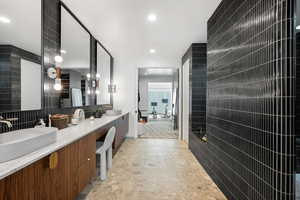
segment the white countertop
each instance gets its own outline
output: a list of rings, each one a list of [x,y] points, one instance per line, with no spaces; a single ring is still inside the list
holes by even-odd
[[[88,119],[75,126],[72,126],[58,131],[57,138],[56,142],[43,148],[31,153],[11,161],[0,163],[0,180],[1,180],[10,175],[20,170],[41,159],[78,140],[98,129],[123,116],[129,113],[127,112],[123,113],[123,114],[115,116],[103,116],[102,118],[93,120]]]

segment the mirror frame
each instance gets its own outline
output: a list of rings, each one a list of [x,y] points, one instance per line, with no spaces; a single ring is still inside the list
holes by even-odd
[[[72,18],[86,31],[90,38],[89,39],[89,59],[90,61],[89,66],[89,70],[90,74],[93,74],[93,57],[92,46],[91,44],[93,39],[93,35],[91,33],[87,28],[77,17],[62,1],[60,1],[59,5],[60,13],[59,11],[60,30],[59,28],[60,36],[60,42],[59,47],[60,45],[59,53],[60,55],[61,45],[62,41],[61,43],[62,20],[61,13],[62,13],[62,9],[65,9],[66,12],[69,13]],[[60,104],[58,107],[63,109],[82,108],[93,106],[95,106],[95,102],[91,100],[93,100],[94,93],[93,95],[89,95],[91,96],[90,101],[90,105],[85,105],[78,107],[72,107],[74,106],[66,107],[60,107]],[[89,87],[91,83],[89,81]]]

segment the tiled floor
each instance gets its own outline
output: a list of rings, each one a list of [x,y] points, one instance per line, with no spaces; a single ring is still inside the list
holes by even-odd
[[[152,120],[145,124],[139,125],[142,127],[138,130],[142,132],[140,134],[139,132],[139,137],[142,138],[158,138],[173,139],[177,139],[178,137],[178,131],[173,130],[173,126],[172,121],[168,120]]]
[[[110,170],[108,178],[105,182],[101,182],[97,179],[85,190],[81,196],[80,200],[170,200],[226,200],[226,199],[209,177],[204,170],[198,163],[192,154],[187,148],[185,144],[177,140],[157,139],[139,139],[135,140],[131,139],[125,141],[120,150],[114,158],[113,163],[113,168]]]

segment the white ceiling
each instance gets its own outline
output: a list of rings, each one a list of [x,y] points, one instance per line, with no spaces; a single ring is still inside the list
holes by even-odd
[[[171,65],[178,62],[191,43],[196,42],[207,42],[207,21],[222,0],[180,0],[176,1],[172,0],[83,0],[63,0],[66,4],[91,31],[112,53],[116,59],[120,59],[130,56],[135,59],[141,65],[151,67],[153,63],[161,67],[175,67]],[[147,15],[154,12],[157,16],[157,20],[154,24],[147,21]],[[156,54],[150,54],[148,50],[152,48],[156,50]]]

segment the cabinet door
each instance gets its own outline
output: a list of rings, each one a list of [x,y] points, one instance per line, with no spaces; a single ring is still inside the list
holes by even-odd
[[[90,135],[85,137],[79,141],[79,167],[84,164],[94,156],[96,151],[96,138],[95,134],[90,134]]]
[[[91,157],[86,163],[79,167],[78,176],[78,180],[79,180],[78,184],[79,192],[81,192],[89,183],[96,174],[96,161],[95,157]]]
[[[80,193],[83,189],[84,189],[89,182],[90,180],[89,163],[86,163],[79,167],[78,176],[79,182],[78,184]]]
[[[0,181],[0,200],[30,200],[41,199],[46,200],[51,198],[47,198],[48,194],[46,185],[44,181],[45,175],[43,167],[43,159],[19,171]]]
[[[93,133],[79,141],[79,159],[78,184],[79,191],[82,191],[85,187],[91,180],[96,174],[96,135],[97,134]]]
[[[114,146],[116,152],[117,150],[121,145],[125,138],[128,132],[128,116],[129,118],[128,114],[120,118],[116,121],[116,135],[115,142]]]
[[[76,143],[71,144],[68,148],[69,157],[68,168],[70,168],[68,176],[68,194],[69,200],[72,200],[76,199],[76,198],[80,192],[79,187],[78,169],[79,167],[79,142],[74,142]]]
[[[5,180],[4,182],[5,178],[4,180],[0,180],[0,199],[3,199],[4,200],[5,186]]]

